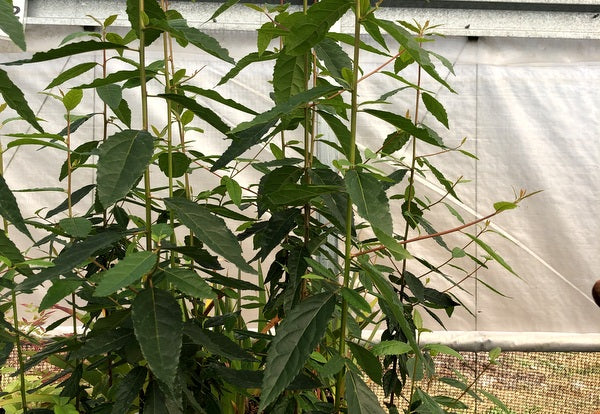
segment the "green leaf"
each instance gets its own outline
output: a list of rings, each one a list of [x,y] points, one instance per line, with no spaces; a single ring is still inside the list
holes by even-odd
[[[421,95],[424,103],[428,111],[441,123],[447,128],[449,128],[448,118],[447,113],[445,109],[441,103],[431,95],[425,92],[424,91]]]
[[[7,258],[14,264],[21,263],[25,261],[25,259],[15,244],[8,237],[6,233],[2,230],[0,230],[0,256]]]
[[[47,280],[50,280],[60,275],[67,274],[71,274],[74,268],[90,261],[91,255],[110,246],[122,238],[122,233],[111,231],[105,231],[86,238],[83,241],[74,243],[71,246],[64,248],[54,261],[54,266],[44,269],[37,274],[28,278],[16,287],[20,290],[27,290],[37,286]]]
[[[310,7],[305,15],[295,21],[289,32],[285,42],[287,53],[294,55],[301,55],[307,52],[324,38],[332,27],[349,9],[352,5],[352,2],[348,0],[321,0]]]
[[[87,195],[95,188],[95,184],[90,184],[74,191],[71,196],[71,205],[75,205],[80,201]],[[69,203],[68,197],[59,205],[47,213],[45,218],[47,219],[61,212],[67,210]]]
[[[266,51],[262,54],[255,52],[251,53],[239,60],[234,68],[233,68],[221,78],[217,86],[227,83],[231,79],[236,76],[246,67],[252,63],[265,61],[272,60],[277,58],[279,54],[268,51]]]
[[[268,350],[259,411],[263,410],[275,400],[300,371],[313,350],[323,336],[331,318],[335,307],[335,296],[328,293],[321,293],[312,296],[301,302],[290,311],[282,322]]]
[[[24,139],[19,139],[11,141],[7,145],[7,149],[24,145],[38,145],[42,147],[46,147],[58,149],[64,151],[68,151],[68,148],[64,145],[33,138],[22,138]]]
[[[344,155],[348,160],[350,157],[351,147],[350,132],[346,125],[337,117],[328,113],[323,111],[319,111],[319,116],[326,122],[333,132],[337,139],[342,149]],[[359,152],[355,144],[354,151],[357,164],[362,162]]]
[[[467,233],[464,233],[481,247],[484,251],[504,268],[515,276],[519,277],[507,262],[487,244],[477,237]]]
[[[23,25],[18,18],[13,12],[12,1],[1,0],[0,3],[0,30],[7,34],[12,41],[22,50],[26,51],[26,44]]]
[[[194,343],[205,347],[207,351],[213,354],[221,356],[231,360],[256,361],[254,357],[224,334],[206,329],[201,328],[191,321],[185,324],[184,331],[185,335]]]
[[[178,94],[159,94],[160,97],[167,99],[180,105],[194,113],[201,119],[206,122],[220,132],[225,134],[232,128],[223,121],[221,116],[216,113],[212,110],[197,103],[194,99]]]
[[[118,385],[114,397],[114,403],[112,407],[111,414],[120,414],[129,412],[130,407],[138,396],[145,382],[147,374],[147,369],[143,366],[137,366],[128,372]]]
[[[94,292],[94,296],[100,297],[109,295],[127,286],[140,281],[144,275],[148,274],[154,267],[158,259],[154,253],[149,251],[142,251],[129,254],[123,259],[118,262],[113,266],[99,275],[100,280]]]
[[[361,368],[369,377],[373,381],[377,384],[382,385],[382,378],[383,372],[380,360],[369,350],[353,342],[347,342],[353,356]]]
[[[239,184],[233,179],[228,176],[224,176],[221,181],[224,182],[228,194],[234,204],[239,207],[241,205],[242,195],[242,190]]]
[[[294,166],[282,166],[267,173],[261,177],[258,188],[257,203],[259,218],[268,209],[274,207],[267,196],[278,190],[285,185],[295,183],[299,180],[303,173],[301,168]]]
[[[392,314],[387,316],[392,316],[407,339],[413,350],[416,355],[420,356],[421,352],[416,341],[413,329],[410,326],[405,316],[403,305],[394,289],[390,283],[376,267],[363,259],[361,262],[361,266],[366,272],[370,279],[377,288],[382,296],[382,298]]]
[[[261,249],[253,260],[258,256],[261,260],[265,260],[275,247],[276,247],[288,236],[289,232],[297,226],[297,220],[301,214],[300,209],[286,209],[286,210],[274,212],[266,224],[256,236],[254,241],[255,245]]]
[[[0,216],[15,226],[21,232],[31,238],[31,235],[25,224],[24,220],[22,216],[16,199],[7,184],[3,176],[0,173]]]
[[[162,247],[182,254],[188,257],[193,260],[202,267],[210,269],[220,270],[222,267],[218,260],[218,257],[212,255],[206,250],[199,246],[180,246],[176,247]]]
[[[166,205],[184,225],[194,232],[195,236],[199,238],[206,246],[227,260],[239,267],[239,269],[247,273],[256,274],[256,272],[245,260],[242,256],[242,250],[237,240],[231,231],[227,227],[222,219],[211,213],[209,209],[186,199],[169,198],[164,200]]]
[[[410,56],[414,58],[417,63],[433,78],[452,92],[455,92],[442,77],[437,72],[434,65],[429,58],[429,53],[424,49],[421,46],[408,31],[397,24],[391,21],[379,19],[372,19],[372,21],[393,37],[398,43],[404,47]]]
[[[84,358],[103,354],[121,349],[135,341],[135,336],[133,330],[128,328],[117,328],[104,330],[92,336],[87,337],[82,347],[75,352],[76,358]]]
[[[407,353],[412,351],[412,347],[407,343],[395,340],[390,340],[386,341],[383,341],[373,346],[372,350],[373,354],[378,355],[399,355]]]
[[[135,184],[151,161],[154,147],[153,138],[147,131],[125,130],[108,137],[106,141],[99,146],[98,150],[99,156],[97,164],[97,185],[98,197],[103,206],[107,207],[124,197]]]
[[[204,33],[196,28],[188,26],[187,22],[183,19],[163,20],[159,20],[151,19],[150,26],[166,31],[176,39],[186,41],[197,47],[205,52],[226,62],[233,64],[235,64],[234,60],[229,54],[228,50],[222,47],[216,39]]]
[[[72,134],[82,125],[90,119],[95,115],[95,113],[88,114],[79,116],[71,116],[71,123],[61,130],[57,135],[65,136],[69,133]]]
[[[307,203],[311,200],[322,195],[338,192],[344,187],[340,187],[331,185],[307,185],[303,184],[287,183],[276,190],[266,194],[265,197],[271,205],[276,206],[284,205],[291,206],[299,206]]]
[[[514,209],[518,207],[516,203],[512,202],[500,201],[502,202],[495,202],[493,206],[496,212],[499,212],[507,210]]]
[[[80,89],[71,89],[64,95],[63,100],[63,104],[68,112],[72,111],[74,109],[78,106],[81,101],[83,97],[83,91]]]
[[[69,295],[76,291],[78,287],[82,285],[83,281],[84,280],[62,279],[60,280],[55,280],[52,285],[47,291],[41,302],[40,301],[39,310],[40,312],[44,310],[48,309]]]
[[[219,6],[219,7],[211,16],[210,18],[206,20],[206,22],[213,21],[220,15],[231,7],[238,3],[241,0],[228,0]]]
[[[293,96],[305,90],[305,56],[291,56],[285,53],[285,48],[279,55],[275,63],[273,75],[273,84],[275,101],[276,105],[287,101]]]
[[[141,13],[139,0],[127,0],[126,12],[132,28],[138,39],[140,38],[140,17],[147,19],[149,18],[164,21],[166,17],[165,13],[156,0],[143,0],[143,13]],[[160,36],[161,32],[160,30],[150,29],[144,29],[145,46],[149,45],[156,40]]]
[[[252,109],[245,106],[231,99],[226,98],[216,91],[212,89],[205,89],[197,87],[193,85],[182,85],[180,89],[202,96],[243,112],[255,115],[258,113]]]
[[[135,69],[133,70],[125,70],[114,72],[109,74],[105,77],[98,78],[91,82],[86,84],[78,85],[77,88],[81,89],[96,88],[104,86],[113,84],[127,80],[138,80],[138,86],[139,84],[139,70]],[[146,73],[147,77],[155,76],[157,72],[146,67]]]
[[[345,380],[345,391],[344,395],[348,409],[348,414],[384,414],[385,412],[380,405],[377,397],[369,386],[367,386],[357,373],[351,370],[349,370],[346,375]]]
[[[4,70],[0,69],[0,93],[8,106],[17,112],[17,114],[25,120],[37,130],[40,132],[44,132],[42,127],[37,121],[35,114],[31,108],[30,108],[28,103],[24,96],[23,92],[12,82]]]
[[[439,405],[430,395],[423,391],[419,387],[416,390],[416,399],[421,401],[421,405],[416,409],[415,413],[428,414],[446,414],[446,411],[442,409]]]
[[[9,62],[1,63],[1,65],[9,66],[14,65],[21,65],[31,63],[37,63],[70,56],[78,54],[101,50],[128,49],[125,46],[108,42],[99,42],[91,40],[90,41],[86,41],[71,43],[59,48],[41,52],[34,53],[31,58]]]
[[[341,287],[341,295],[351,308],[363,313],[368,314],[371,312],[371,307],[364,297],[354,290],[346,287]]]
[[[431,134],[429,129],[415,126],[411,120],[402,116],[390,112],[371,109],[368,109],[363,112],[365,112],[389,123],[399,129],[408,133],[425,142],[438,147],[445,148],[445,146],[439,137],[439,136]]]
[[[145,358],[153,374],[170,389],[174,388],[182,342],[183,325],[181,311],[179,304],[169,292],[152,288],[144,290],[137,294],[132,304],[132,318],[135,335]]]
[[[428,344],[424,346],[424,349],[428,349],[432,355],[433,357],[437,354],[444,354],[453,356],[461,360],[464,360],[464,357],[459,353],[453,349],[448,346],[441,344]]]
[[[162,269],[167,281],[171,283],[176,289],[189,296],[199,299],[214,299],[216,296],[210,285],[193,270],[181,268],[170,268],[166,269]]]
[[[92,223],[87,219],[83,217],[74,217],[72,218],[67,218],[60,220],[59,225],[66,233],[73,237],[80,238],[84,238],[91,232],[92,228]]]
[[[354,205],[356,205],[359,215],[369,221],[372,226],[380,230],[387,235],[392,235],[393,231],[393,224],[390,212],[388,199],[382,187],[381,182],[371,175],[359,172],[353,169],[348,171],[344,179],[348,193]]]
[[[122,99],[122,90],[120,86],[115,84],[108,84],[106,85],[98,86],[96,89],[98,95],[107,106],[113,110],[118,109]]]
[[[169,171],[169,153],[162,153],[158,158],[158,164],[161,171],[168,177],[176,178],[184,176],[188,171],[191,161],[185,153],[179,152],[171,152],[171,171]]]
[[[338,43],[329,38],[326,37],[315,46],[315,51],[319,59],[322,60],[329,73],[337,80],[343,79],[342,70],[345,68],[351,70],[353,66],[350,58]]]
[[[373,231],[378,239],[394,257],[395,259],[400,261],[413,258],[409,251],[400,244],[394,237],[387,234],[378,228],[373,226]]]

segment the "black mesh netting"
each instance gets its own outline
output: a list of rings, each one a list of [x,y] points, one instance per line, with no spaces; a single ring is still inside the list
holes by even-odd
[[[437,375],[441,377],[449,377],[458,378],[461,374],[463,381],[470,384],[477,378],[475,387],[491,393],[504,403],[510,410],[510,414],[594,414],[596,410],[600,410],[600,353],[534,352],[506,352],[501,354],[496,365],[488,366],[488,354],[463,352],[464,361],[448,356],[441,355],[435,358]],[[487,399],[476,401],[467,394],[460,399],[472,408],[468,410],[453,410],[459,413],[499,414],[503,412]],[[430,395],[447,395],[457,398],[463,393],[434,379],[419,383],[420,387],[428,391]],[[51,364],[41,363],[28,373],[48,378],[53,371]],[[2,388],[16,379],[5,374],[1,379]],[[382,389],[374,384],[370,384],[382,402],[384,398]],[[17,361],[14,352],[6,365],[15,366]],[[34,353],[35,349],[30,346],[24,351],[28,354]]]

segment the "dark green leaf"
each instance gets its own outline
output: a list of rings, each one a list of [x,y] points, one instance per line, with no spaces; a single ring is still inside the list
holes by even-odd
[[[25,261],[25,259],[15,244],[8,237],[6,233],[2,230],[0,230],[0,256],[4,257],[10,260],[13,266],[18,263]],[[27,269],[19,269],[23,272],[25,272],[30,275],[32,273]]]
[[[97,88],[113,84],[124,81],[124,80],[139,79],[139,72],[138,68],[133,70],[125,70],[114,72],[109,74],[105,77],[98,78],[90,83],[77,86],[77,88],[83,89],[90,88]],[[156,75],[156,71],[150,70],[147,67],[146,74],[152,76]]]
[[[71,217],[71,218],[60,219],[59,225],[66,233],[73,237],[80,238],[86,237],[90,233],[92,229],[92,223],[87,219],[83,217]]]
[[[348,342],[348,345],[354,357],[361,368],[369,377],[374,383],[381,385],[383,372],[381,363],[377,357],[369,350],[353,342]]]
[[[105,330],[93,336],[88,336],[82,347],[76,351],[76,357],[79,358],[87,358],[86,357],[99,355],[119,350],[132,342],[135,342],[135,338],[133,330],[128,328],[118,328]]]
[[[121,239],[122,233],[111,231],[105,231],[91,236],[80,242],[77,242],[63,250],[54,261],[54,266],[44,269],[37,274],[28,278],[16,287],[20,290],[28,290],[37,286],[47,280],[50,280],[60,275],[71,273],[75,267],[89,262],[94,253],[112,245],[114,243]]]
[[[114,84],[110,84],[99,86],[95,89],[98,95],[106,105],[112,109],[117,109],[122,99],[122,90],[120,86],[113,83]]]
[[[434,175],[440,184],[442,184],[445,190],[451,195],[460,201],[460,199],[454,190],[454,183],[447,179],[445,177],[442,172],[433,166],[427,159],[423,158],[422,160],[424,164],[428,166],[430,170]]]
[[[169,171],[169,153],[162,153],[158,158],[158,164],[161,171],[168,177],[176,178],[181,177],[187,172],[191,161],[185,153],[179,152],[173,152],[170,154],[171,158],[171,171]]]
[[[185,324],[184,331],[185,335],[189,337],[192,342],[198,345],[205,347],[207,351],[216,355],[222,356],[231,360],[256,361],[254,357],[242,348],[228,337],[221,333],[201,328],[192,322],[191,321]]]
[[[55,143],[51,141],[50,142],[39,139],[31,138],[25,138],[21,139],[13,140],[8,143],[6,148],[9,149],[15,147],[26,145],[38,145],[42,147],[55,148],[66,152],[69,149],[65,145],[61,144]]]
[[[158,258],[153,252],[147,251],[142,251],[129,254],[113,266],[99,275],[100,279],[93,295],[99,297],[108,296],[122,288],[137,282],[141,281],[142,277],[150,272],[156,264]]]
[[[146,414],[170,414],[166,396],[161,389],[157,381],[151,380],[146,389],[144,406],[143,413]]]
[[[368,174],[359,172],[355,170],[349,170],[346,174],[344,181],[349,195],[352,200],[353,204],[357,206],[358,213],[364,218],[374,227],[379,229],[386,234],[391,235],[393,231],[393,223],[389,208],[389,203],[380,181]]]
[[[314,4],[310,7],[305,15],[295,21],[286,39],[286,46],[288,54],[301,55],[308,51],[325,37],[331,28],[346,12],[352,6],[352,2],[348,0],[323,0]]]
[[[267,193],[266,198],[271,205],[278,206],[284,205],[291,206],[298,206],[306,204],[311,200],[322,195],[338,192],[344,188],[342,187],[327,185],[306,185],[302,184],[288,183],[274,191]]]
[[[226,98],[216,91],[212,89],[204,89],[191,85],[183,85],[180,89],[191,92],[215,101],[223,104],[230,107],[253,115],[257,115],[257,112],[231,99]]]
[[[431,114],[435,116],[435,118],[447,128],[449,128],[448,118],[447,113],[445,109],[441,103],[431,95],[425,92],[423,92],[421,96],[424,103],[427,109]]]
[[[464,233],[474,241],[491,257],[509,272],[518,277],[518,276],[508,263],[497,253],[487,244],[477,237],[467,233]]]
[[[277,58],[274,68],[273,77],[274,98],[276,105],[287,101],[293,96],[306,90],[305,60],[305,56],[291,56],[285,53],[285,48]]]
[[[331,39],[326,37],[315,46],[315,51],[319,59],[322,60],[325,66],[331,75],[338,80],[343,79],[342,69],[352,70],[353,65],[351,60],[349,57],[339,44]]]
[[[371,313],[371,307],[364,297],[354,290],[346,287],[342,287],[341,292],[342,296],[349,306],[359,312],[367,314]]]
[[[174,251],[182,254],[188,257],[193,260],[202,267],[210,269],[218,270],[222,269],[217,256],[213,256],[206,250],[199,246],[180,246],[178,247],[162,247],[165,249]]]
[[[71,167],[71,173],[82,165],[86,163],[90,156],[93,150],[95,150],[99,143],[99,141],[87,141],[82,144],[72,151],[70,159]],[[61,168],[59,179],[61,181],[67,177],[69,170],[66,159]],[[74,202],[74,192],[71,197],[72,205]]]
[[[126,5],[127,3],[126,11],[131,27],[136,35],[139,40],[141,34],[140,29],[140,17],[141,13],[139,0],[127,0]],[[166,15],[156,0],[143,0],[143,12],[148,18],[162,21],[166,20]],[[150,29],[144,29],[144,33],[145,45],[148,46],[160,36],[161,32],[160,30]]]
[[[40,303],[39,308],[40,312],[44,310],[48,309],[75,291],[83,282],[82,280],[64,279],[62,280],[55,280],[52,285],[47,291],[46,294]]]
[[[390,155],[397,151],[401,149],[407,144],[410,139],[411,135],[405,131],[399,130],[389,134],[386,138],[380,152],[384,153],[382,154]]]
[[[91,114],[84,115],[76,117],[71,117],[71,123],[58,133],[58,135],[63,136],[74,133],[80,126],[91,118],[95,115],[97,115],[95,113],[91,113]]]
[[[252,63],[270,60],[276,59],[279,53],[274,53],[269,51],[265,51],[262,55],[256,52],[251,53],[239,60],[235,67],[233,68],[227,73],[222,77],[217,86],[224,84],[231,79],[241,72],[244,68]]]
[[[346,373],[345,384],[345,391],[344,395],[348,409],[348,414],[384,414],[385,412],[380,405],[376,395],[374,393],[354,371],[350,370]]]
[[[74,191],[71,196],[71,204],[74,205],[80,201],[95,188],[95,184],[90,184]],[[60,205],[51,210],[47,213],[45,218],[47,219],[61,212],[66,210],[68,207],[68,199],[65,199]]]
[[[179,304],[168,291],[153,288],[144,290],[138,293],[132,304],[132,318],[135,334],[143,354],[153,374],[170,389],[173,389],[177,372],[182,341],[182,335],[183,327],[181,311]]]
[[[211,16],[206,22],[213,21],[220,15],[231,7],[239,2],[239,0],[228,0],[219,6],[219,7]]]
[[[65,57],[83,53],[91,52],[101,50],[128,49],[122,45],[108,42],[99,42],[91,40],[90,41],[86,41],[71,43],[59,48],[41,52],[34,53],[31,58],[9,62],[2,63],[2,65],[18,65],[42,62]]]
[[[416,390],[416,399],[421,401],[421,405],[417,408],[415,412],[423,414],[446,414],[446,411],[442,409],[439,405],[430,395],[423,391],[419,387]]]
[[[31,238],[31,235],[26,226],[18,205],[16,199],[7,184],[3,176],[0,173],[0,215],[24,234]]]
[[[36,129],[40,132],[44,132],[42,127],[38,122],[34,113],[24,96],[23,92],[12,82],[4,70],[0,69],[0,93],[4,99],[5,103],[11,108],[16,111],[19,116],[20,116]]]
[[[348,45],[353,46],[355,42],[354,36],[346,33],[341,33],[329,32],[326,36],[334,40],[342,42]],[[376,54],[389,57],[390,55],[383,51],[381,51],[374,47],[362,41],[360,41],[359,45],[360,49]]]
[[[127,373],[127,374],[122,380],[117,387],[114,399],[115,401],[112,407],[111,414],[120,414],[129,412],[130,407],[138,396],[145,382],[147,374],[147,369],[142,366],[137,366]]]
[[[295,166],[283,166],[278,168],[277,168],[261,177],[258,188],[257,203],[259,217],[270,208],[274,207],[270,202],[269,195],[278,190],[285,185],[295,183],[299,180],[303,173],[302,169]]]
[[[163,272],[166,276],[166,280],[172,284],[176,289],[189,296],[199,299],[214,299],[216,296],[209,284],[195,272],[193,270],[181,268],[169,268],[167,269],[163,269]]]
[[[287,386],[298,374],[311,353],[324,334],[335,307],[335,296],[328,293],[320,293],[307,298],[291,310],[281,324],[268,350],[259,411],[263,410],[276,399]]]
[[[395,340],[386,340],[388,341],[383,341],[373,346],[372,350],[373,354],[378,355],[399,355],[407,353],[411,351],[412,347],[407,343]]]
[[[129,191],[137,182],[150,162],[152,157],[154,145],[152,136],[146,131],[124,130],[109,137],[98,148],[99,155],[97,173],[97,185],[98,197],[103,206],[107,207],[126,196]]]
[[[238,290],[245,290],[262,291],[263,288],[251,283],[250,282],[235,278],[222,276],[214,272],[210,272],[211,277],[208,281],[227,287]]]
[[[1,0],[0,3],[0,28],[21,50],[26,51],[26,45],[23,25],[18,18],[13,12],[12,1]]]
[[[345,223],[346,211],[348,207],[348,193],[339,191],[329,194],[325,194],[321,195],[330,216],[328,217],[338,229],[345,229]],[[343,186],[344,184],[343,179],[334,171],[330,169],[320,168],[318,169],[310,170],[311,179],[314,184],[321,185],[328,185]]]
[[[365,112],[377,117],[391,124],[397,128],[408,133],[425,142],[435,146],[445,148],[445,147],[439,136],[430,134],[430,130],[423,127],[418,127],[413,124],[411,120],[400,115],[389,112],[371,109],[367,109]]]
[[[194,232],[195,236],[199,238],[206,246],[227,260],[239,267],[242,271],[255,274],[256,272],[245,260],[242,256],[242,251],[240,246],[232,232],[228,229],[223,220],[211,213],[209,209],[186,199],[170,198],[165,200],[166,205],[184,225]]]
[[[284,238],[288,235],[291,230],[297,226],[297,220],[301,213],[300,209],[288,209],[283,211],[279,211],[272,214],[266,225],[255,237],[255,246],[261,249],[257,255],[261,260],[265,260],[275,247],[277,247]]]
[[[232,128],[223,121],[221,116],[216,113],[212,110],[199,104],[193,99],[182,95],[174,94],[160,94],[159,96],[172,101],[180,105],[194,113],[202,120],[206,122],[220,132],[225,134]]]

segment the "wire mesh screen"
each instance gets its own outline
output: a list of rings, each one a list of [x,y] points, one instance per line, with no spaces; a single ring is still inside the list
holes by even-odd
[[[461,379],[477,389],[482,389],[494,395],[508,407],[510,414],[595,414],[600,408],[600,353],[534,352],[504,352],[498,359],[498,365],[488,365],[488,353],[462,352],[464,360],[442,355],[435,358],[437,376],[455,378],[459,375],[465,376]],[[451,410],[456,413],[499,414],[504,412],[487,399],[477,401],[467,393],[463,396],[463,392],[434,379],[429,381],[423,381],[418,385],[434,395],[440,394],[459,398],[471,408],[467,410]],[[56,370],[52,365],[44,362],[31,370],[29,374],[47,378]],[[1,379],[2,390],[16,378],[4,374]],[[382,389],[374,384],[370,384],[375,391],[383,405],[384,397]],[[14,351],[6,365],[14,367],[18,364]],[[37,349],[30,345],[25,347],[25,353],[32,355]]]
[[[570,352],[504,352],[498,359],[498,365],[489,365],[488,353],[462,352],[463,360],[459,360],[453,357],[439,356],[435,358],[437,379],[444,377],[459,379],[468,384],[473,384],[474,390],[483,390],[494,395],[508,407],[510,414],[596,414],[600,407],[600,353]],[[467,410],[449,410],[458,413],[499,414],[505,412],[485,397],[479,400],[438,380],[434,379],[429,381],[422,381],[418,385],[433,395],[445,395],[460,399],[471,408]],[[383,389],[374,385],[380,401],[384,400]]]

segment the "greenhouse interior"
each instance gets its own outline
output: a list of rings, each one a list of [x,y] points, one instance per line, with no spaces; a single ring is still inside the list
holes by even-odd
[[[0,0],[0,240],[0,413],[419,413],[600,414],[600,197],[600,4],[594,0],[422,0],[208,1],[128,0]]]

